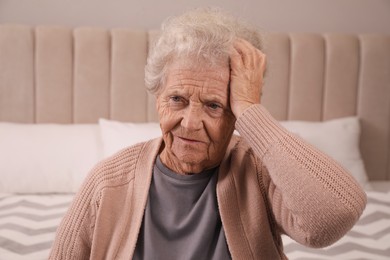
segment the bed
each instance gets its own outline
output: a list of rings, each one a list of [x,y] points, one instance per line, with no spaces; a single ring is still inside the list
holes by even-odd
[[[58,225],[78,188],[91,167],[100,160],[125,146],[160,135],[154,105],[154,98],[145,91],[142,75],[148,51],[159,31],[132,30],[124,28],[71,28],[47,26],[32,26],[3,24],[0,28],[0,260],[46,259]],[[368,204],[360,220],[348,234],[334,245],[323,249],[304,248],[287,237],[283,237],[286,255],[291,259],[390,259],[390,159],[390,35],[319,34],[297,33],[269,33],[264,36],[269,63],[263,99],[263,103],[284,126],[335,158],[354,175],[367,192]]]

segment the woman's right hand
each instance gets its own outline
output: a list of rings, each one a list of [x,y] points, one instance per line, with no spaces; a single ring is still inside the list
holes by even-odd
[[[230,56],[230,106],[232,111],[236,118],[237,118],[250,106],[254,104],[260,104],[263,84],[263,77],[266,66],[266,55],[246,40],[238,38],[234,43]]]

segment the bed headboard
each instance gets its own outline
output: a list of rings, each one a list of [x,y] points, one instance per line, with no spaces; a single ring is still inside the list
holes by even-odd
[[[116,120],[137,122],[156,121],[154,98],[145,91],[143,77],[148,48],[157,35],[157,31],[93,28],[33,27],[18,25],[0,25],[0,121],[27,123],[95,123],[102,117]],[[266,79],[263,103],[278,120],[301,120],[318,121],[356,115],[361,119],[362,132],[361,139],[361,149],[370,180],[390,180],[390,35],[375,35],[280,33],[271,33],[266,36],[266,51],[268,58],[268,74]]]

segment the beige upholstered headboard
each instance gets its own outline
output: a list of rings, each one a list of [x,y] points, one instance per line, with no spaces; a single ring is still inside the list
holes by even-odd
[[[154,99],[146,93],[143,80],[145,63],[149,45],[156,36],[156,32],[138,31],[124,29],[80,28],[36,27],[9,25],[0,25],[0,121],[28,123],[94,123],[101,117],[124,121],[142,122],[156,120]],[[347,116],[358,115],[362,125],[361,148],[366,167],[371,180],[390,180],[390,35],[299,34],[269,34],[266,38],[266,51],[269,61],[268,74],[265,87],[263,102],[278,120],[301,120],[318,121]]]

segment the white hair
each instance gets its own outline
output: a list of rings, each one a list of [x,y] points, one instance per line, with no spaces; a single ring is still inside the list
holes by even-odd
[[[145,69],[145,82],[148,89],[152,94],[158,94],[160,87],[164,85],[166,73],[170,65],[175,61],[184,61],[190,59],[191,64],[214,66],[221,65],[221,62],[228,65],[229,55],[233,42],[237,37],[242,38],[248,41],[258,49],[262,51],[262,37],[258,30],[254,28],[242,21],[218,9],[206,8],[208,9],[196,9],[185,13],[179,16],[169,18],[162,24],[160,36],[156,42],[149,55]]]

